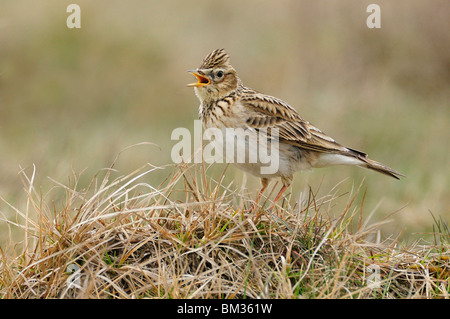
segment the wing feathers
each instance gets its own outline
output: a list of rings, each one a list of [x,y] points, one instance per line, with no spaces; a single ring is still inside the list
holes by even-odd
[[[250,89],[246,89],[240,100],[241,103],[244,107],[249,109],[247,124],[252,127],[257,129],[268,128],[277,128],[279,131],[279,136],[281,141],[304,148],[320,152],[345,152],[349,150],[336,142],[336,141],[308,122],[302,119],[296,110],[283,101],[273,97],[264,95]],[[361,151],[356,153],[363,154]]]

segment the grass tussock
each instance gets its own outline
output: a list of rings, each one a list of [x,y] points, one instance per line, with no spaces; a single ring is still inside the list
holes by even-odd
[[[434,243],[415,242],[407,246],[392,238],[381,240],[378,231],[379,223],[371,224],[368,217],[363,216],[363,202],[357,200],[361,187],[340,195],[337,186],[324,196],[318,197],[319,191],[308,190],[302,193],[299,200],[285,199],[269,210],[271,204],[268,193],[256,211],[248,213],[254,198],[233,185],[222,185],[222,177],[217,181],[206,176],[204,167],[196,165],[179,165],[162,185],[154,186],[148,182],[158,167],[148,165],[126,176],[112,178],[115,172],[112,168],[99,173],[85,190],[77,189],[76,177],[68,186],[55,182],[58,188],[64,190],[64,202],[58,203],[48,202],[33,185],[34,175],[26,176],[28,197],[26,211],[15,210],[24,219],[23,223],[8,222],[13,227],[22,227],[24,242],[10,244],[0,249],[0,298],[366,298],[448,298],[450,293],[449,228],[441,219],[435,222]],[[335,217],[330,217],[335,201],[347,201],[346,208]]]

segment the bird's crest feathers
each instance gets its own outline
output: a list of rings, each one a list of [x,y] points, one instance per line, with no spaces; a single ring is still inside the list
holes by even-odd
[[[199,68],[200,69],[207,69],[224,66],[229,65],[229,56],[225,51],[224,49],[216,49],[210,53],[204,58],[202,63]]]

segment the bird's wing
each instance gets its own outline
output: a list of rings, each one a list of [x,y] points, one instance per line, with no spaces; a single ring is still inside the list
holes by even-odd
[[[280,142],[284,142],[306,149],[319,152],[330,153],[337,153],[360,157],[368,157],[365,153],[352,149],[343,146],[314,126],[300,117],[296,110],[280,99],[270,96],[249,89],[241,95],[240,101],[244,108],[248,110],[246,122],[248,126],[257,129],[271,129],[276,128],[278,131]]]

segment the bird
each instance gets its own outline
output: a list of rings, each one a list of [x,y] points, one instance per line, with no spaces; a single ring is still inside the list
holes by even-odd
[[[286,102],[276,97],[264,94],[248,87],[244,86],[236,71],[230,63],[230,58],[224,48],[213,50],[204,58],[198,68],[187,71],[193,74],[197,81],[186,85],[194,88],[195,93],[200,101],[199,114],[204,130],[214,128],[224,131],[228,129],[245,129],[254,137],[260,132],[264,131],[269,132],[265,136],[265,147],[269,147],[275,135],[278,140],[278,168],[275,172],[265,173],[260,169],[265,165],[261,162],[246,162],[234,163],[239,168],[256,176],[261,179],[261,187],[256,202],[260,200],[261,196],[272,178],[281,178],[282,186],[275,198],[275,204],[292,182],[294,173],[301,170],[338,165],[351,165],[365,168],[399,179],[403,175],[391,168],[377,161],[370,159],[366,153],[349,147],[344,146],[301,117],[299,113]],[[254,152],[248,141],[244,145],[247,156]],[[222,147],[229,142],[223,137],[218,146]],[[261,143],[264,138],[253,138]],[[272,138],[271,131],[276,132]]]

